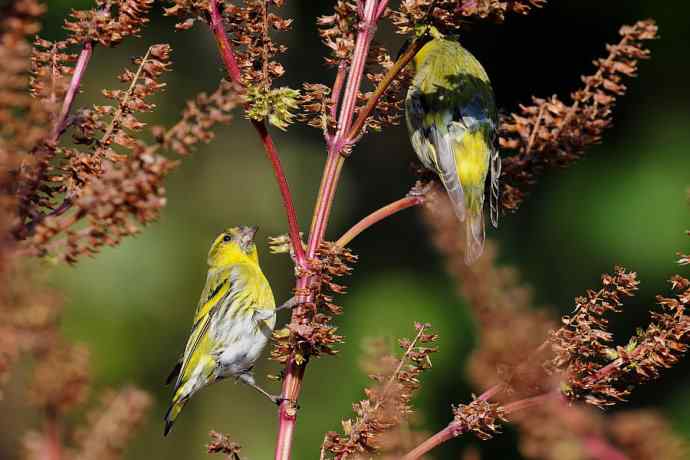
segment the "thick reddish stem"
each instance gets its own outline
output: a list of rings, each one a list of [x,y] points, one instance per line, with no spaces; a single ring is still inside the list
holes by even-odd
[[[304,251],[302,246],[298,222],[294,205],[285,174],[277,151],[270,135],[268,134],[266,124],[252,119],[252,123],[257,131],[262,142],[268,158],[272,165],[275,177],[278,183],[284,207],[288,221],[289,236],[293,246],[296,262],[299,267],[304,267],[306,262]]]
[[[220,54],[229,76],[233,82],[241,84],[241,72],[238,65],[233,51],[225,32],[224,23],[217,0],[209,0],[210,26],[215,38]]]
[[[409,196],[391,203],[373,212],[361,220],[351,228],[336,241],[336,245],[343,247],[347,246],[351,241],[364,231],[370,227],[384,219],[393,215],[403,210],[422,204],[424,201],[424,197],[420,195],[416,196]]]
[[[337,123],[336,133],[332,139],[328,139],[328,155],[314,212],[307,248],[307,258],[313,258],[323,241],[344,159],[342,153],[347,144],[345,137],[352,123],[357,97],[360,87],[366,60],[376,27],[376,12],[380,0],[367,0],[361,11],[361,18],[352,61],[344,89],[342,102]],[[279,414],[279,424],[275,454],[275,460],[290,460],[292,440],[296,422],[295,402],[300,394],[306,363],[297,364],[291,355],[286,366],[281,396],[286,399],[281,403]],[[297,284],[298,291],[305,291],[313,280],[306,275],[299,278]],[[302,307],[293,308],[292,322],[297,323],[304,317]]]
[[[49,139],[49,143],[56,143],[60,136],[65,130],[67,126],[67,120],[75,98],[78,92],[84,75],[93,53],[93,42],[86,42],[79,56],[62,105],[60,113],[55,121],[51,135]]]
[[[278,152],[268,131],[265,121],[252,120],[252,124],[255,128],[261,140],[268,158],[271,163],[279,188],[283,205],[287,216],[289,236],[294,250],[295,259],[298,266],[303,268],[307,265],[300,235],[299,226],[293,200]],[[230,43],[225,32],[223,20],[217,0],[209,0],[210,27],[215,39],[222,59],[230,79],[237,84],[242,85],[240,69]]]

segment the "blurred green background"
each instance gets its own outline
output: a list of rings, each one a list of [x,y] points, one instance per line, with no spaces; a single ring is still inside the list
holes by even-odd
[[[642,64],[639,78],[628,82],[629,92],[616,107],[615,126],[607,132],[604,143],[589,150],[584,159],[565,171],[549,171],[517,214],[503,217],[499,230],[489,230],[489,237],[499,241],[502,261],[518,268],[535,291],[538,302],[558,314],[572,310],[573,297],[598,284],[600,274],[618,263],[638,272],[642,281],[640,295],[613,324],[621,341],[647,318],[656,293],[667,293],[666,279],[675,272],[675,251],[689,246],[684,232],[690,225],[686,195],[690,180],[690,113],[688,1],[667,2],[582,0],[577,2],[554,2],[526,17],[511,16],[506,25],[468,25],[463,42],[484,64],[494,84],[500,108],[509,112],[532,96],[566,95],[580,85],[579,75],[592,72],[591,60],[604,54],[604,43],[618,41],[618,27],[650,16],[659,21],[661,40],[651,44],[653,59]],[[289,298],[294,281],[287,257],[268,255],[264,238],[287,231],[271,169],[249,124],[239,116],[231,126],[217,129],[217,140],[189,155],[167,181],[169,203],[159,221],[134,238],[72,268],[59,268],[52,281],[64,290],[66,303],[63,327],[68,338],[90,345],[96,389],[133,383],[154,394],[155,404],[145,425],[126,454],[126,459],[206,458],[204,446],[211,428],[232,435],[250,459],[271,458],[276,428],[276,409],[247,387],[227,382],[205,389],[188,404],[168,439],[162,438],[163,418],[170,394],[162,382],[183,347],[204,277],[206,252],[214,236],[226,226],[242,223],[259,225],[263,267],[279,300]],[[295,459],[316,458],[325,432],[339,428],[339,419],[351,415],[351,403],[361,398],[366,378],[357,366],[362,340],[374,336],[395,337],[413,334],[413,321],[432,322],[440,336],[434,367],[417,399],[420,426],[435,431],[450,419],[450,404],[466,401],[474,390],[466,384],[464,363],[476,340],[470,316],[430,243],[416,211],[408,211],[373,228],[351,245],[361,259],[348,283],[350,293],[342,300],[346,313],[336,320],[347,342],[337,357],[313,361],[307,371],[295,443]],[[116,73],[153,43],[169,42],[173,45],[175,71],[167,76],[168,91],[156,100],[160,110],[146,121],[171,124],[187,99],[202,90],[213,90],[223,72],[213,43],[203,25],[186,32],[173,32],[173,19],[161,17],[160,4],[141,39],[130,39],[114,50],[97,48],[77,104],[83,106],[101,101],[100,88],[117,86]],[[347,163],[327,236],[335,237],[368,212],[405,194],[414,179],[408,169],[414,157],[403,126],[366,136]],[[283,11],[295,19],[293,32],[277,37],[290,47],[285,84],[298,88],[301,81],[332,83],[332,72],[322,67],[323,48],[314,29],[315,16],[331,12],[334,1],[312,2],[292,0]],[[274,130],[303,228],[308,224],[325,157],[320,131],[297,126],[284,133]],[[679,433],[690,438],[690,367],[686,363],[666,373],[660,383],[638,389],[626,407],[658,407],[668,415]],[[70,8],[90,8],[90,1],[50,1],[43,36],[61,38],[60,24]],[[483,445],[485,458],[520,458],[509,427],[506,434]],[[477,443],[469,437],[454,441],[438,451],[436,458],[456,458],[465,445]],[[259,363],[256,380],[277,392],[279,385],[264,378],[280,369],[274,362]],[[6,416],[0,425],[7,433],[0,446],[0,458],[14,458],[12,432]],[[381,38],[396,51],[402,40],[384,27]]]

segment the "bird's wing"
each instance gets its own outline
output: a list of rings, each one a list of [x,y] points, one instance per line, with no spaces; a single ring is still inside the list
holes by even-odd
[[[495,149],[492,154],[491,163],[491,193],[490,198],[491,220],[494,227],[498,227],[498,221],[500,209],[500,185],[499,181],[501,173],[501,158],[498,149]]]
[[[462,221],[465,216],[465,201],[463,189],[458,176],[450,137],[449,126],[453,121],[453,112],[445,106],[444,100],[448,92],[440,87],[430,87],[426,80],[420,79],[417,84],[410,87],[405,103],[406,120],[410,134],[412,145],[420,160],[425,166],[438,174],[449,195],[458,218]]]
[[[406,121],[411,140],[412,146],[423,165],[427,168],[434,171],[438,170],[435,150],[430,140],[431,134],[431,128],[425,121],[425,116],[426,110],[424,104],[424,98],[420,91],[411,85],[405,103],[405,107]]]
[[[453,123],[449,126],[444,123],[432,126],[430,130],[431,141],[436,152],[437,164],[437,172],[443,184],[447,191],[458,219],[464,222],[466,209],[465,194],[458,173],[454,150],[454,141],[452,137],[459,134],[455,132],[464,129],[457,123]]]
[[[211,345],[208,339],[208,329],[215,313],[226,300],[231,292],[231,271],[228,267],[220,269],[209,270],[204,288],[194,316],[194,322],[185,349],[175,388],[179,387],[180,383],[187,380],[197,365],[201,357],[211,350],[205,350]]]

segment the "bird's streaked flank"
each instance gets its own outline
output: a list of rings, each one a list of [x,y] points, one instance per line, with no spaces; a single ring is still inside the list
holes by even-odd
[[[445,37],[432,26],[431,31],[433,39],[423,46],[413,60],[414,76],[405,101],[406,120],[413,147],[422,163],[428,168],[438,174],[447,191],[459,219],[466,222],[467,244],[465,261],[469,264],[478,258],[483,250],[485,236],[483,208],[487,176],[490,172],[491,204],[491,221],[497,227],[498,213],[498,182],[501,162],[495,143],[497,124],[497,112],[492,88],[487,74],[477,59],[456,41]]]
[[[277,310],[271,288],[260,267],[254,239],[256,227],[241,226],[227,229],[216,238],[208,254],[208,270],[206,282],[194,316],[194,323],[182,359],[175,366],[166,383],[170,382],[177,377],[171,404],[165,416],[165,436],[169,433],[175,420],[190,397],[203,387],[223,378],[233,377],[254,388],[275,403],[280,402],[280,398],[270,394],[255,384],[252,369],[269,339],[275,324]],[[278,309],[293,307],[292,299]]]

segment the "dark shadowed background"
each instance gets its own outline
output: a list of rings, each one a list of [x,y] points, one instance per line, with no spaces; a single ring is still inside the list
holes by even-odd
[[[581,85],[579,75],[592,73],[591,61],[605,53],[604,43],[618,41],[618,27],[652,16],[659,22],[661,39],[651,44],[652,60],[642,63],[639,78],[628,82],[629,90],[616,109],[614,127],[606,133],[603,144],[590,149],[584,159],[565,171],[549,171],[516,215],[503,216],[499,230],[489,230],[489,238],[499,241],[502,262],[515,266],[534,289],[538,303],[561,314],[572,310],[574,297],[599,284],[599,275],[619,263],[640,274],[641,292],[612,324],[622,340],[646,321],[656,293],[667,293],[666,279],[675,272],[675,251],[689,246],[684,231],[690,227],[687,193],[690,181],[690,112],[688,2],[678,0],[665,2],[581,0],[577,2],[554,2],[526,17],[510,16],[505,25],[468,25],[462,37],[465,46],[478,56],[492,79],[500,108],[511,111],[534,96],[567,95]],[[170,394],[163,381],[184,344],[205,275],[207,247],[222,228],[237,224],[258,224],[262,264],[279,301],[290,297],[294,279],[287,257],[268,255],[265,237],[286,232],[285,220],[272,172],[251,126],[239,116],[229,127],[220,127],[215,141],[191,154],[167,180],[168,202],[160,221],[116,248],[55,273],[54,284],[63,287],[67,306],[63,326],[67,337],[90,346],[96,388],[133,383],[151,392],[157,399],[148,420],[127,453],[126,459],[207,458],[204,447],[211,429],[227,433],[242,444],[248,459],[271,458],[277,422],[275,408],[249,388],[227,382],[205,389],[188,404],[169,438],[162,438],[163,418]],[[313,361],[307,371],[296,436],[295,459],[316,459],[325,431],[339,429],[339,420],[351,414],[351,403],[361,398],[366,377],[357,365],[363,338],[410,336],[414,321],[432,322],[440,336],[439,351],[416,401],[420,426],[435,431],[451,419],[450,404],[467,401],[473,392],[464,379],[464,362],[476,340],[470,316],[432,246],[416,211],[406,211],[360,236],[351,246],[360,258],[343,302],[345,314],[336,320],[347,342],[338,356]],[[128,39],[115,50],[97,48],[76,105],[84,106],[101,101],[99,89],[117,87],[116,74],[152,43],[171,42],[175,71],[167,76],[168,87],[151,122],[172,123],[187,99],[202,90],[213,90],[223,73],[212,38],[200,24],[188,32],[173,32],[173,20],[161,17],[159,5],[142,39]],[[409,166],[414,157],[404,126],[365,136],[346,165],[328,236],[335,237],[368,212],[405,194],[414,181]],[[284,84],[297,88],[304,81],[332,84],[333,73],[321,66],[324,51],[314,27],[315,16],[331,12],[333,1],[288,1],[284,15],[295,18],[293,32],[275,37],[290,47]],[[274,130],[303,228],[307,228],[325,157],[320,131],[295,125],[286,133]],[[666,373],[661,381],[635,391],[627,407],[657,407],[667,415],[678,432],[690,438],[690,366],[687,362]],[[0,403],[4,415],[0,420],[0,458],[15,458],[16,438],[35,414],[9,406],[10,396]],[[45,38],[61,38],[60,26],[69,8],[89,8],[92,2],[48,0]],[[515,436],[508,425],[505,434],[482,445],[485,459],[519,458]],[[435,458],[457,458],[464,445],[479,443],[467,436],[441,448]],[[278,383],[266,381],[265,374],[279,372],[277,363],[259,362],[256,380],[278,393]],[[384,27],[380,38],[395,51],[402,41]]]

